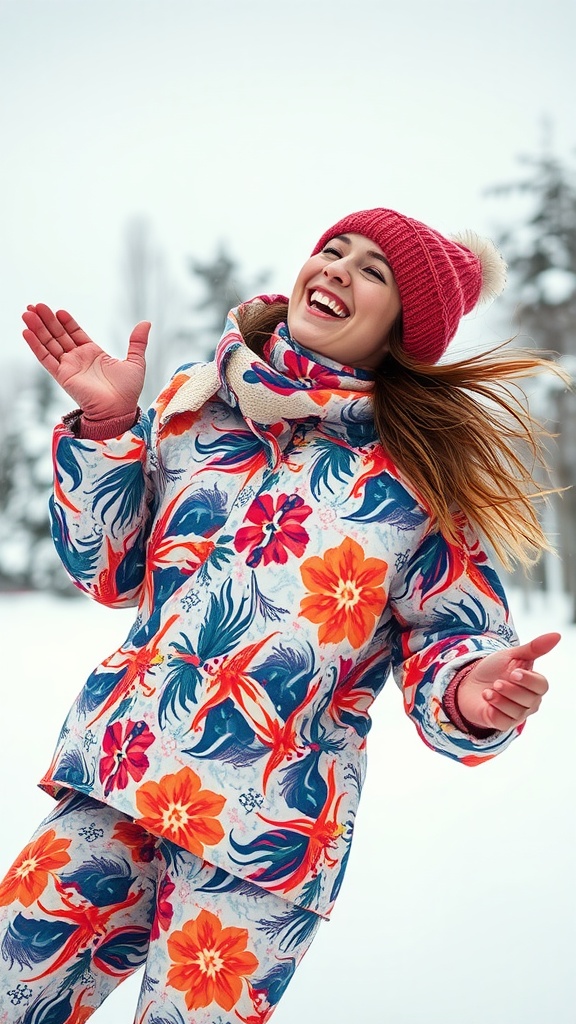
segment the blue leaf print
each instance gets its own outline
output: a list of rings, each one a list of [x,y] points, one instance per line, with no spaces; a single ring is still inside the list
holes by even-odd
[[[10,962],[10,970],[16,962],[21,968],[25,966],[30,967],[52,957],[65,943],[70,936],[77,930],[78,926],[61,921],[51,920],[47,921],[28,918],[19,912],[9,924],[3,940],[1,950],[3,959]]]
[[[213,489],[201,488],[190,495],[178,506],[166,529],[165,536],[198,536],[209,537],[223,526],[227,518],[227,495],[215,485]]]
[[[215,893],[235,893],[249,896],[253,898],[265,898],[265,894],[264,890],[241,878],[230,874],[223,869],[214,867],[211,879],[201,886],[196,886],[196,891],[200,892]],[[210,866],[205,862],[205,868]]]
[[[225,471],[233,471],[240,468],[247,468],[254,459],[261,456],[262,450],[262,441],[251,431],[237,430],[232,432],[225,432],[216,440],[204,444],[197,437],[194,442],[196,451],[203,456],[221,456],[213,458],[209,464],[217,467]]]
[[[242,638],[253,617],[251,603],[248,598],[242,598],[237,609],[235,608],[232,596],[232,580],[228,579],[218,594],[211,593],[209,607],[205,619],[199,631],[198,644],[198,655],[202,664],[216,656],[222,656],[230,652]],[[244,611],[248,603],[248,610]]]
[[[57,779],[58,782],[70,784],[71,787],[84,793],[90,794],[94,785],[94,769],[89,770],[87,764],[81,751],[76,748],[63,754],[58,766]]]
[[[140,585],[144,577],[145,565],[145,541],[144,537],[139,537],[135,543],[130,546],[118,566],[115,573],[115,583],[118,594],[126,594],[135,589]]]
[[[308,816],[314,818],[318,816],[328,797],[328,790],[327,785],[318,768],[321,752],[316,750],[307,753],[305,757],[297,760],[282,770],[282,779],[280,783],[280,790],[288,805],[299,810]]]
[[[111,693],[116,685],[121,681],[127,670],[127,666],[113,672],[102,672],[94,671],[88,678],[78,698],[78,708],[81,714],[88,714],[104,702]]]
[[[130,888],[135,879],[131,874],[130,867],[127,861],[123,859],[117,860],[110,858],[93,856],[89,861],[84,862],[74,871],[69,874],[62,874],[62,883],[75,889],[92,904],[100,908],[123,902],[126,898]]]
[[[145,491],[145,479],[142,465],[139,461],[135,460],[120,465],[103,475],[94,488],[86,493],[93,494],[92,511],[96,512],[98,506],[102,505],[100,513],[104,521],[108,512],[116,505],[116,512],[109,525],[112,536],[116,536],[114,529],[118,526],[122,529],[136,518],[141,507]]]
[[[108,969],[107,973],[118,976],[131,974],[144,963],[147,957],[149,941],[149,929],[137,926],[118,928],[98,946],[94,956],[95,964],[104,965]]]
[[[441,639],[445,637],[455,638],[463,635],[484,634],[490,631],[490,615],[480,600],[468,594],[466,598],[456,602],[447,602],[441,607],[436,607],[434,612],[433,633],[435,639]]]
[[[275,1006],[279,1002],[295,972],[296,966],[296,962],[294,958],[290,958],[286,960],[278,963],[263,977],[259,979],[255,979],[251,982],[252,988],[258,992],[265,992],[269,1006]]]
[[[201,679],[201,675],[198,667],[199,659],[188,638],[185,634],[181,633],[183,644],[173,642],[169,645],[171,652],[168,658],[168,669],[159,704],[159,720],[161,727],[164,727],[169,714],[179,722],[182,714],[189,711],[192,705],[196,703],[196,689]]]
[[[358,459],[358,454],[350,449],[346,444],[331,439],[327,437],[320,437],[314,440],[312,446],[315,451],[312,458],[313,468],[310,477],[310,486],[313,495],[317,500],[321,498],[324,489],[328,490],[331,494],[335,493],[333,484],[344,482],[352,477],[354,465]]]
[[[447,578],[451,568],[450,549],[440,534],[432,533],[422,541],[417,550],[408,563],[405,572],[405,580],[406,586],[400,597],[405,597],[410,590],[412,583],[420,582],[421,589],[424,594],[439,585],[442,580]]]
[[[62,435],[58,441],[56,452],[56,469],[58,481],[63,483],[63,474],[65,474],[71,479],[72,484],[69,490],[72,491],[76,490],[82,481],[82,472],[77,458],[77,454],[83,452],[92,452],[91,442],[85,443],[74,437],[70,437],[66,435]]]
[[[374,477],[369,477],[365,484],[363,501],[357,512],[341,517],[346,520],[365,523],[386,522],[403,530],[414,530],[427,519],[427,515],[405,488],[388,473],[384,472]]]
[[[19,1020],[19,1024],[68,1024],[72,1017],[72,989],[70,988],[55,995],[39,996]]]
[[[275,944],[281,952],[288,952],[296,948],[311,937],[319,924],[319,918],[305,908],[294,906],[285,913],[280,915],[275,915],[268,919],[260,919],[257,923],[257,930],[264,932]]]
[[[264,757],[270,751],[265,747],[252,748],[256,735],[230,697],[216,707],[210,709],[206,717],[204,731],[201,738],[195,747],[185,749],[183,752],[196,758],[205,758],[231,764],[236,767],[246,766]]]
[[[259,665],[251,668],[251,674],[266,690],[279,714],[285,720],[303,701],[317,671],[313,649],[309,643],[305,648],[298,648],[295,644],[287,648],[281,643],[274,647],[271,654]]]
[[[260,867],[253,873],[252,877],[256,883],[265,884],[286,879],[304,860],[310,841],[309,837],[286,828],[279,828],[264,833],[245,845],[238,843],[231,834],[229,839],[232,849],[243,856],[242,860],[231,858],[236,864],[255,865],[269,865]]]
[[[51,522],[51,534],[57,553],[65,568],[75,580],[82,581],[91,578],[94,574],[101,545],[101,538],[97,537],[78,542],[76,547],[71,539],[64,511],[52,495],[49,501],[49,507]]]

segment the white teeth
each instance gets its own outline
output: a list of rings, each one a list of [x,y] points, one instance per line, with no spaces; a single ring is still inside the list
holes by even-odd
[[[342,318],[347,316],[346,310],[333,299],[330,298],[320,291],[316,290],[311,294],[310,302],[317,302],[331,309],[337,316]]]

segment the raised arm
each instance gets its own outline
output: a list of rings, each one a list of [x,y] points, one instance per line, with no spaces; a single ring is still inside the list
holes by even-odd
[[[150,422],[146,416],[136,425],[136,409],[145,374],[144,356],[150,325],[140,322],[131,334],[126,360],[113,359],[91,340],[67,312],[54,312],[43,304],[28,307],[23,316],[26,327],[24,337],[34,355],[81,409],[81,417],[68,418],[55,429],[53,450],[54,468],[54,493],[50,503],[53,539],[60,559],[76,585],[98,601],[111,606],[134,604],[138,599],[145,572],[144,554],[153,496],[148,467]]]

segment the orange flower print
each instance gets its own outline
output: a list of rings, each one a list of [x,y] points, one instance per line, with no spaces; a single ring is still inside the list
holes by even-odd
[[[7,906],[16,900],[26,907],[30,907],[44,891],[48,883],[49,875],[70,862],[71,858],[67,852],[72,840],[57,838],[55,830],[49,829],[26,846],[9,870],[0,887],[0,906]]]
[[[256,970],[260,964],[255,955],[246,949],[248,929],[233,927],[222,927],[218,917],[203,909],[197,918],[186,922],[181,931],[176,931],[168,938],[168,951],[172,964],[169,970],[167,980],[169,985],[185,993],[186,1004],[189,1010],[205,1007],[214,1002],[226,1011],[230,1011],[240,998],[242,990],[242,979]]]
[[[372,557],[365,558],[361,546],[348,536],[337,548],[328,549],[323,557],[313,556],[302,563],[300,570],[304,584],[311,593],[301,600],[301,614],[312,622],[321,625],[318,633],[319,643],[336,643],[346,638],[354,648],[359,648],[367,640],[376,620],[384,609],[386,602],[386,593],[381,585],[385,579],[388,567],[386,561]]]
[[[173,842],[200,857],[204,855],[204,844],[215,845],[224,837],[223,826],[216,819],[225,804],[225,798],[209,790],[200,790],[200,777],[190,767],[185,767],[176,773],[163,776],[159,782],[151,781],[144,784],[136,792],[136,801],[140,816],[137,822],[151,832],[165,836]]]

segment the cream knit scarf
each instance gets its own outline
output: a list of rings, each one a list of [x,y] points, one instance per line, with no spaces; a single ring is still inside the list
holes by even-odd
[[[340,433],[352,440],[352,435],[362,436],[364,442],[374,437],[372,399],[370,394],[374,386],[374,375],[368,371],[342,365],[303,348],[291,338],[286,324],[280,323],[264,348],[265,359],[261,359],[246,346],[239,329],[236,308],[230,312],[213,361],[185,367],[184,372],[189,374],[165,408],[161,416],[162,423],[176,413],[199,410],[206,402],[215,397],[238,409],[249,427],[269,443],[276,463],[278,455],[276,439],[283,430],[295,421],[313,419],[323,421],[332,432]],[[283,296],[262,296],[250,301],[267,303],[279,300]]]

